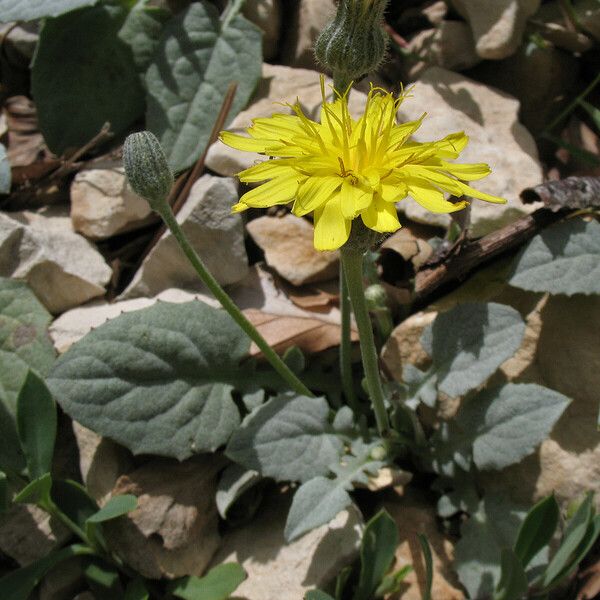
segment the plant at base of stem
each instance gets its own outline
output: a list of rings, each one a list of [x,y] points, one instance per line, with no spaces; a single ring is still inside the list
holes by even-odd
[[[208,270],[199,256],[190,244],[175,217],[167,201],[167,197],[173,183],[173,175],[163,150],[157,138],[151,132],[143,131],[128,136],[123,147],[123,158],[126,175],[133,190],[148,201],[152,209],[157,212],[171,232],[183,252],[202,281],[232,318],[257,346],[275,370],[290,386],[298,394],[313,397],[312,393],[297,377],[248,320]]]

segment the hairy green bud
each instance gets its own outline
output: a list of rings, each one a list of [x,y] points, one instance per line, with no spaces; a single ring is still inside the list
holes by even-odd
[[[370,311],[375,311],[387,308],[387,293],[381,284],[372,284],[365,289],[365,299],[367,303],[367,306]]]
[[[377,68],[384,58],[387,46],[387,36],[382,27],[383,16],[388,0],[340,0],[334,20],[327,25],[317,40],[315,46],[315,55],[321,64],[345,80],[354,80]],[[338,90],[341,94],[346,90]]]
[[[151,132],[144,131],[128,135],[125,141],[123,149],[123,161],[126,175],[133,191],[147,200],[153,210],[159,212],[164,206],[174,181],[173,173],[170,168],[165,154],[157,138]]]

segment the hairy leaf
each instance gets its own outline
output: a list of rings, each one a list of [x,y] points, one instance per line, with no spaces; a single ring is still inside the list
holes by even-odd
[[[229,84],[234,81],[239,85],[229,115],[229,121],[246,105],[260,77],[262,58],[260,30],[238,13],[226,26],[222,23],[215,8],[204,0],[192,5],[168,22],[163,32],[159,46],[146,75],[148,93],[147,126],[159,139],[166,151],[173,170],[179,171],[193,164],[205,147]]]
[[[585,221],[581,219],[570,219],[546,229],[532,239],[516,258],[509,282],[513,286],[536,292],[548,292],[554,294],[600,294],[600,224],[596,221]]]
[[[253,375],[252,370],[239,364],[247,355],[250,341],[227,314],[198,301],[180,304],[159,303],[149,308],[124,314],[93,331],[71,347],[57,362],[47,382],[58,402],[71,417],[100,434],[114,439],[136,453],[153,453],[182,460],[194,454],[214,450],[225,443],[240,421],[239,413],[231,395],[236,386],[243,387]]]
[[[439,390],[452,397],[460,396],[484,383],[498,368],[503,362],[512,356],[520,346],[525,330],[525,325],[519,313],[511,307],[495,303],[465,303],[438,315],[433,324],[425,330],[421,341],[427,352],[431,355],[433,362],[433,370],[437,376]]]
[[[144,113],[144,94],[135,68],[132,50],[117,36],[127,14],[127,10],[113,6],[98,6],[80,9],[46,21],[40,32],[40,38],[32,64],[32,92],[35,100],[40,129],[49,148],[58,155],[71,148],[81,147],[97,135],[106,122],[110,123],[111,131],[118,135]]]
[[[456,424],[462,431],[464,445],[473,444],[473,461],[479,469],[500,469],[518,462],[533,452],[538,445],[547,437],[554,425],[570,402],[568,398],[557,392],[536,384],[507,384],[502,387],[486,390],[468,401],[462,408],[456,418]]]
[[[169,587],[170,592],[175,596],[184,600],[227,600],[237,588],[246,579],[246,574],[243,568],[238,563],[224,563],[213,568],[201,578],[190,576],[182,578],[172,583]]]
[[[73,10],[79,8],[95,4],[99,0],[0,0],[0,22],[6,23],[12,21],[29,21],[45,17],[55,17],[59,15]]]

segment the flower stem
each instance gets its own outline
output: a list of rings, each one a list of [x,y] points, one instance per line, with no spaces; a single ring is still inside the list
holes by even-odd
[[[343,390],[347,401],[350,407],[356,412],[358,404],[354,388],[354,384],[352,376],[351,349],[351,311],[350,300],[342,263],[340,263],[339,279],[340,293],[341,328],[340,359],[340,372]],[[359,414],[355,414],[357,419]]]
[[[389,431],[389,421],[385,406],[383,389],[379,371],[378,359],[371,322],[365,300],[362,276],[363,252],[355,248],[343,247],[341,251],[341,260],[351,303],[359,333],[362,360],[369,394],[375,415],[378,430],[381,437],[386,438]]]
[[[202,281],[233,319],[260,350],[275,370],[289,385],[298,394],[313,397],[312,392],[302,383],[244,315],[208,270],[201,259],[191,245],[181,228],[169,206],[165,202],[158,212],[182,250]]]

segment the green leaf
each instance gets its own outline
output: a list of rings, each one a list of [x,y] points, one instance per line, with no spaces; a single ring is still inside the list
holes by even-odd
[[[238,563],[225,563],[212,568],[206,575],[201,578],[193,576],[185,577],[177,580],[170,584],[169,589],[170,593],[184,600],[226,600],[246,578],[246,574],[243,568]]]
[[[81,147],[99,133],[104,123],[108,122],[116,136],[122,133],[144,112],[144,95],[135,67],[131,49],[117,36],[127,14],[125,9],[112,6],[98,6],[80,9],[46,21],[42,27],[38,44],[32,64],[32,91],[35,101],[40,129],[49,148],[55,153],[60,155],[69,149]]]
[[[6,23],[12,21],[29,21],[45,17],[54,17],[75,9],[95,4],[98,0],[0,0],[0,22]]]
[[[0,516],[8,509],[10,501],[9,496],[8,482],[6,474],[2,471],[0,471]]]
[[[478,509],[461,527],[461,537],[456,545],[454,567],[471,600],[478,600],[491,597],[500,579],[501,571],[501,549],[513,546],[526,513],[502,496],[496,494],[484,498]],[[543,550],[532,562],[532,566],[537,566],[546,560],[547,554]]]
[[[112,600],[115,598],[122,598],[123,591],[118,570],[111,564],[100,558],[96,558],[88,563],[83,569],[84,575],[94,595],[97,600]]]
[[[425,330],[421,341],[426,351],[431,355],[440,391],[452,397],[461,396],[483,384],[498,368],[502,363],[513,355],[521,344],[525,329],[525,325],[519,313],[511,307],[495,303],[465,303],[438,315],[433,324]]]
[[[526,594],[528,587],[528,580],[522,565],[519,559],[511,549],[502,549],[501,554],[501,576],[493,596],[493,600],[518,600]]]
[[[17,398],[30,368],[43,376],[47,374],[55,359],[55,351],[46,329],[52,317],[23,282],[0,278],[0,468],[20,472],[25,466],[25,459],[21,449],[16,426],[16,408]]]
[[[521,527],[516,541],[514,547],[514,553],[520,562],[523,568],[527,568],[530,562],[537,554],[541,549],[548,545],[554,534],[559,521],[560,512],[558,504],[552,494],[538,502],[528,513]]]
[[[422,600],[431,600],[432,587],[433,583],[433,559],[430,545],[425,535],[421,534],[418,534],[418,538],[424,558],[426,570],[426,575],[425,588]]]
[[[57,416],[56,407],[50,393],[43,380],[30,370],[27,375],[18,397],[16,410],[18,435],[26,460],[28,472],[31,479],[37,479],[51,470],[57,426]]]
[[[317,590],[311,590],[306,593],[304,597],[305,600],[335,600],[330,595],[320,590],[316,589]]]
[[[393,561],[398,543],[398,536],[397,525],[390,515],[383,509],[368,522],[364,530],[360,553],[360,561],[361,565],[358,585],[353,600],[371,600],[374,592],[383,580]]]
[[[352,503],[351,498],[345,489],[334,480],[318,476],[302,484],[295,493],[288,515],[284,533],[286,541],[290,542],[307,532],[330,521],[340,512]]]
[[[410,565],[406,565],[394,573],[391,573],[385,576],[380,584],[374,594],[375,598],[382,598],[386,597],[390,594],[395,594],[400,592],[405,578],[415,569]],[[423,600],[425,600],[425,596],[423,596]]]
[[[252,470],[248,470],[236,464],[232,464],[225,469],[220,478],[215,498],[217,508],[221,517],[226,520],[228,510],[244,493],[263,479],[258,472]]]
[[[99,510],[96,502],[89,495],[84,487],[80,484],[71,480],[55,480],[52,486],[52,498],[57,507],[74,523],[83,530],[85,529],[87,520]]]
[[[574,218],[545,229],[528,243],[515,260],[509,283],[516,287],[535,292],[548,292],[552,294],[565,294],[569,296],[576,294],[600,294],[600,224],[595,221],[586,221]]]
[[[27,504],[50,505],[50,493],[52,486],[52,479],[50,473],[46,473],[39,478],[32,481],[27,485],[14,497],[13,501],[17,503]]]
[[[597,108],[581,98],[578,102],[585,110],[589,115],[594,123],[597,130],[600,131],[600,109]]]
[[[88,555],[93,552],[90,548],[77,544],[53,552],[38,560],[22,568],[10,572],[0,579],[0,588],[3,600],[28,600],[31,593],[39,583],[46,573],[60,563],[74,556]]]
[[[151,5],[152,0],[139,0],[129,13],[119,32],[118,37],[128,45],[131,49],[136,70],[141,74],[146,71],[158,46],[164,25],[172,16],[171,12],[164,8]]]
[[[233,433],[226,450],[226,455],[233,461],[266,477],[272,477],[279,481],[304,481],[329,473],[329,465],[337,461],[343,450],[342,440],[336,435],[330,432],[331,428],[328,422],[329,408],[326,399],[319,397],[313,398],[283,394],[271,399],[246,417],[240,427]]]
[[[462,439],[454,441],[464,447],[473,444],[473,461],[480,470],[493,469],[500,469],[519,462],[526,456],[534,452],[535,448],[547,437],[569,403],[569,399],[557,392],[536,384],[510,384],[484,391],[465,403],[456,417],[456,425],[462,432]]]
[[[0,194],[9,194],[11,187],[11,168],[6,153],[6,149],[4,145],[0,143]]]
[[[137,497],[130,494],[120,495],[111,497],[109,501],[98,511],[89,517],[87,519],[87,523],[102,523],[125,515],[134,510],[137,506]]]
[[[571,564],[573,555],[584,540],[592,522],[594,515],[593,508],[593,493],[589,492],[574,515],[568,523],[564,533],[562,541],[551,561],[544,573],[542,580],[544,587],[548,586],[553,582],[558,580],[564,572],[568,572]]]
[[[214,450],[225,443],[240,421],[239,413],[231,395],[236,386],[243,387],[253,375],[249,367],[240,366],[240,362],[247,357],[250,341],[228,314],[198,301],[180,304],[158,303],[152,307],[124,314],[99,327],[74,345],[58,361],[48,381],[49,387],[65,411],[74,419],[101,435],[112,438],[136,453],[158,454],[183,460],[194,454]]]
[[[150,600],[150,595],[148,590],[142,578],[138,577],[129,582],[126,588],[123,600]]]
[[[194,163],[206,146],[229,84],[234,81],[239,85],[228,117],[229,121],[246,105],[260,77],[262,61],[261,31],[239,13],[224,27],[215,8],[206,1],[193,4],[170,20],[164,29],[160,44],[146,75],[148,94],[147,126],[160,140],[175,171],[183,170]]]

